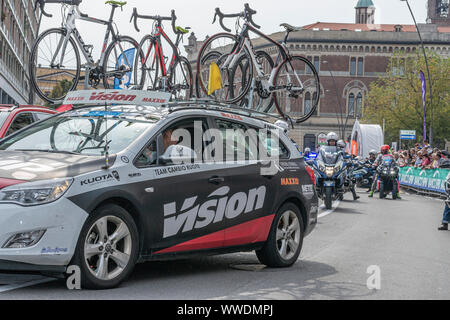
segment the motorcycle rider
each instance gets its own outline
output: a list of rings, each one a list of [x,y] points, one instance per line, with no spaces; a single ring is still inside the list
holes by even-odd
[[[311,149],[307,147],[306,149],[305,147],[304,154],[304,158],[309,158],[311,151]]]
[[[364,166],[365,165],[372,167],[374,164],[376,160],[377,156],[377,151],[373,149],[369,151],[369,158],[364,162]],[[370,193],[372,189],[372,185],[367,191],[367,193]],[[376,179],[376,172],[373,176],[373,181],[377,180]]]
[[[388,145],[383,145],[381,148],[381,154],[379,154],[375,161],[373,165],[375,169],[380,165],[384,157],[391,154],[390,151],[390,146]],[[377,186],[378,178],[378,174],[375,174],[375,175],[370,192],[369,193],[369,197],[373,197],[374,191],[376,190]],[[401,199],[399,191],[397,194],[397,198],[400,199]]]
[[[345,151],[346,145],[347,144],[343,141],[345,140],[339,140],[337,143],[338,148],[339,148],[343,155],[344,159],[347,159],[352,157]],[[354,182],[353,184],[352,182],[350,191],[351,190],[353,197],[353,198],[355,201],[359,199],[360,198],[357,194],[356,192]],[[351,178],[346,178],[349,179]]]
[[[334,132],[330,132],[327,136],[327,145],[328,152],[332,152],[341,154],[338,156],[344,159],[345,159],[345,147],[346,146],[344,141],[342,140],[338,140],[338,135]],[[325,161],[324,160],[325,149],[322,146],[319,150],[319,154],[317,158],[319,160]],[[360,199],[359,198],[359,197],[356,193],[354,186],[352,186],[351,191],[353,195],[354,200]],[[330,148],[330,147],[334,147],[335,148]]]

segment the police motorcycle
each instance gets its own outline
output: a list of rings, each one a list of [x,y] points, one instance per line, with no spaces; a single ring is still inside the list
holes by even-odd
[[[373,178],[376,172],[372,164],[369,163],[358,159],[354,162],[354,166],[353,175],[356,181],[356,185],[361,188],[366,187],[368,187],[367,188],[371,186],[373,182]]]
[[[307,161],[308,164],[312,166],[316,173],[316,190],[319,197],[324,201],[326,209],[329,210],[332,208],[332,202],[339,199],[342,199],[344,194],[349,189],[345,185],[348,173],[347,171],[349,162],[346,162],[341,151],[335,146],[323,146],[319,151],[319,156],[315,159]]]
[[[384,198],[390,193],[392,193],[392,197],[394,200],[398,198],[399,188],[399,182],[398,178],[399,174],[399,168],[395,161],[394,157],[390,154],[382,155],[381,162],[376,169],[378,175],[377,188],[379,191],[379,195],[380,199]]]

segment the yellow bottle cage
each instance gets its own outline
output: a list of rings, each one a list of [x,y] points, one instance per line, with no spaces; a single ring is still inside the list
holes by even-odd
[[[178,31],[184,34],[185,34],[189,33],[189,31],[179,26],[177,26],[176,29]]]
[[[105,4],[117,5],[118,6],[122,7],[126,5],[127,3],[126,1],[122,2],[123,1],[119,1],[109,0],[110,1],[106,1]]]

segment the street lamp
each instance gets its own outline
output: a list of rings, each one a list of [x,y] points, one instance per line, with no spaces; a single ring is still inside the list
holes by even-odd
[[[415,24],[417,32],[419,36],[420,42],[422,47],[426,65],[428,78],[430,94],[430,106],[431,112],[430,125],[429,142],[431,146],[433,143],[433,113],[432,92],[432,86],[429,68],[428,61],[424,45],[421,34],[416,21],[415,17],[411,8],[409,4],[408,0],[399,0],[406,2],[410,12]]]
[[[328,72],[329,71],[333,81],[336,95],[338,103],[340,115],[340,117],[337,117],[338,123],[338,124],[340,127],[341,133],[342,138],[345,139],[345,126],[343,129],[343,123],[342,112],[343,112],[339,96],[335,79],[330,68],[328,68]],[[321,63],[328,65],[328,61],[325,60]],[[339,118],[341,118],[341,123],[339,122]]]

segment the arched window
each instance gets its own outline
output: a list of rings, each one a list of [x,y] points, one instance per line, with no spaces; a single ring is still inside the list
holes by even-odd
[[[348,100],[348,113],[350,116],[354,116],[355,110],[355,97],[354,93],[350,93]]]
[[[362,107],[363,103],[362,101],[363,99],[362,94],[363,93],[359,92],[356,99],[356,115],[357,117],[361,117],[362,113]]]

